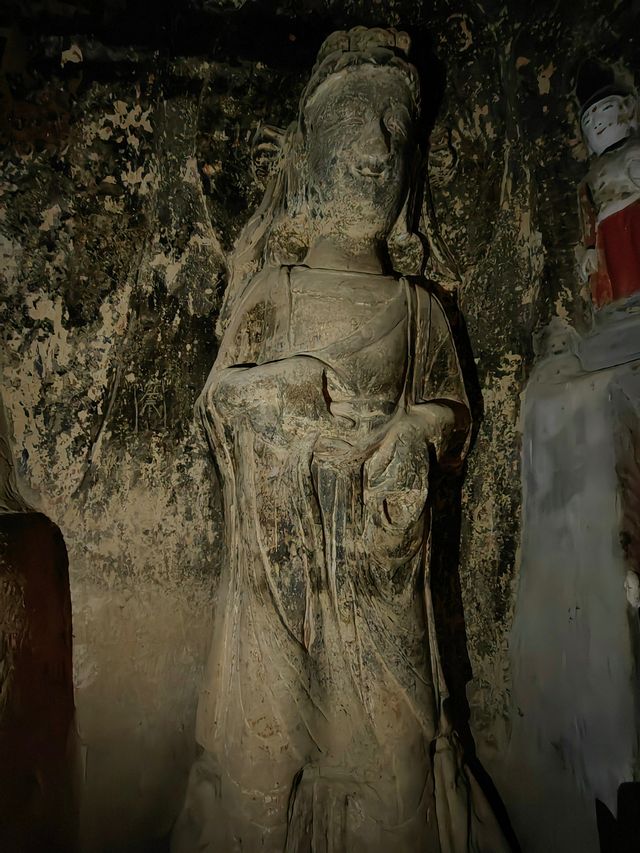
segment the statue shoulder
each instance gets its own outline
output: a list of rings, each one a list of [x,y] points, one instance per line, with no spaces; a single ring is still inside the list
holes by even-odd
[[[636,174],[638,170],[638,164],[640,161],[640,137],[634,136],[629,141],[625,147],[625,151],[624,153],[627,169],[632,169]]]
[[[623,147],[626,154],[636,157],[640,154],[640,136],[636,135],[631,136]]]
[[[626,140],[623,144],[594,158],[586,177],[587,182],[592,187],[602,181],[623,173],[629,162],[640,158],[640,137],[634,135]]]
[[[217,334],[220,339],[226,334],[229,327],[236,325],[241,317],[259,302],[267,300],[269,294],[275,291],[279,284],[283,267],[271,265],[263,265],[252,274],[248,274],[244,279],[234,281],[233,275],[224,295],[217,325]]]
[[[265,265],[251,277],[238,297],[233,308],[233,315],[246,312],[250,308],[258,303],[271,301],[283,285],[283,279],[288,278],[288,267]]]
[[[251,277],[247,284],[246,293],[264,292],[268,292],[276,288],[280,285],[283,276],[288,276],[289,267],[278,265],[264,265]]]

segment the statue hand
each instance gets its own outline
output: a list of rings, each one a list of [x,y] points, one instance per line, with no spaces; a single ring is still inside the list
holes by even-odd
[[[335,371],[326,366],[323,372],[323,392],[330,414],[339,422],[348,428],[354,427],[358,421],[358,415],[353,403],[353,394],[351,390]]]
[[[582,245],[578,245],[575,250],[578,272],[583,282],[588,282],[589,278],[591,274],[597,272],[598,267],[597,260],[597,253],[595,248],[586,248]]]
[[[364,464],[363,495],[365,503],[378,517],[382,526],[405,527],[415,521],[423,512],[428,490],[429,456],[428,444],[423,422],[406,413],[390,429],[378,448]]]
[[[255,431],[267,436],[276,443],[285,444],[305,433],[305,425],[320,423],[323,419],[328,419],[326,401],[323,396],[321,382],[323,365],[315,359],[307,357],[292,357],[251,366],[234,366],[213,370],[201,395],[198,406],[205,419],[221,418],[227,424],[250,423]]]

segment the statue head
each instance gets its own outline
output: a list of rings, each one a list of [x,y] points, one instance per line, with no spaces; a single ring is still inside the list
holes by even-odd
[[[608,91],[601,91],[591,98],[583,108],[581,116],[581,126],[585,141],[591,153],[598,156],[630,136],[637,129],[636,100],[635,95],[613,88]]]
[[[408,222],[397,223],[406,206],[413,182],[417,149],[415,130],[420,108],[417,72],[405,59],[410,45],[407,35],[390,30],[356,28],[348,33],[334,33],[323,44],[309,82],[301,97],[298,126],[302,147],[300,163],[305,190],[303,204],[310,238],[327,235],[344,242],[387,240],[397,226],[408,237]]]
[[[387,247],[391,268],[402,275],[421,272],[424,254],[422,240],[413,226],[417,218],[419,173],[422,163],[416,132],[420,111],[420,89],[417,71],[407,60],[410,43],[408,34],[387,29],[357,27],[347,32],[334,32],[321,46],[315,66],[300,99],[298,117],[286,131],[268,130],[273,166],[263,200],[236,243],[231,265],[231,278],[219,322],[223,328],[234,301],[262,263],[292,264],[301,262],[311,244],[321,236],[355,246],[375,242]]]
[[[623,83],[619,77],[619,71],[595,57],[588,57],[581,64],[576,75],[576,95],[580,108],[580,119],[583,136],[590,153],[599,156],[629,137],[637,129],[636,98],[630,87]]]

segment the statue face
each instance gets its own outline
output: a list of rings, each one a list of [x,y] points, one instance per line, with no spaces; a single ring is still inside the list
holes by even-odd
[[[640,609],[640,579],[637,573],[629,569],[626,575],[624,585],[628,603],[636,609]]]
[[[397,220],[408,190],[409,165],[414,146],[410,93],[401,71],[362,65],[331,77],[320,86],[305,107],[308,196],[312,228],[316,236],[331,236],[358,243],[386,237]]]
[[[628,137],[635,130],[634,111],[634,98],[620,95],[610,95],[598,101],[588,108],[582,116],[581,123],[586,143],[592,153],[599,155],[603,153],[613,145]]]

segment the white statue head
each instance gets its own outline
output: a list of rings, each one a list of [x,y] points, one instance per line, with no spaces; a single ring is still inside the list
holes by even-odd
[[[629,569],[626,574],[624,585],[625,590],[628,603],[633,607],[640,610],[640,578],[637,573]]]
[[[636,97],[632,94],[610,93],[592,101],[584,108],[581,118],[581,125],[585,141],[591,153],[599,156],[635,132],[638,126]]]

